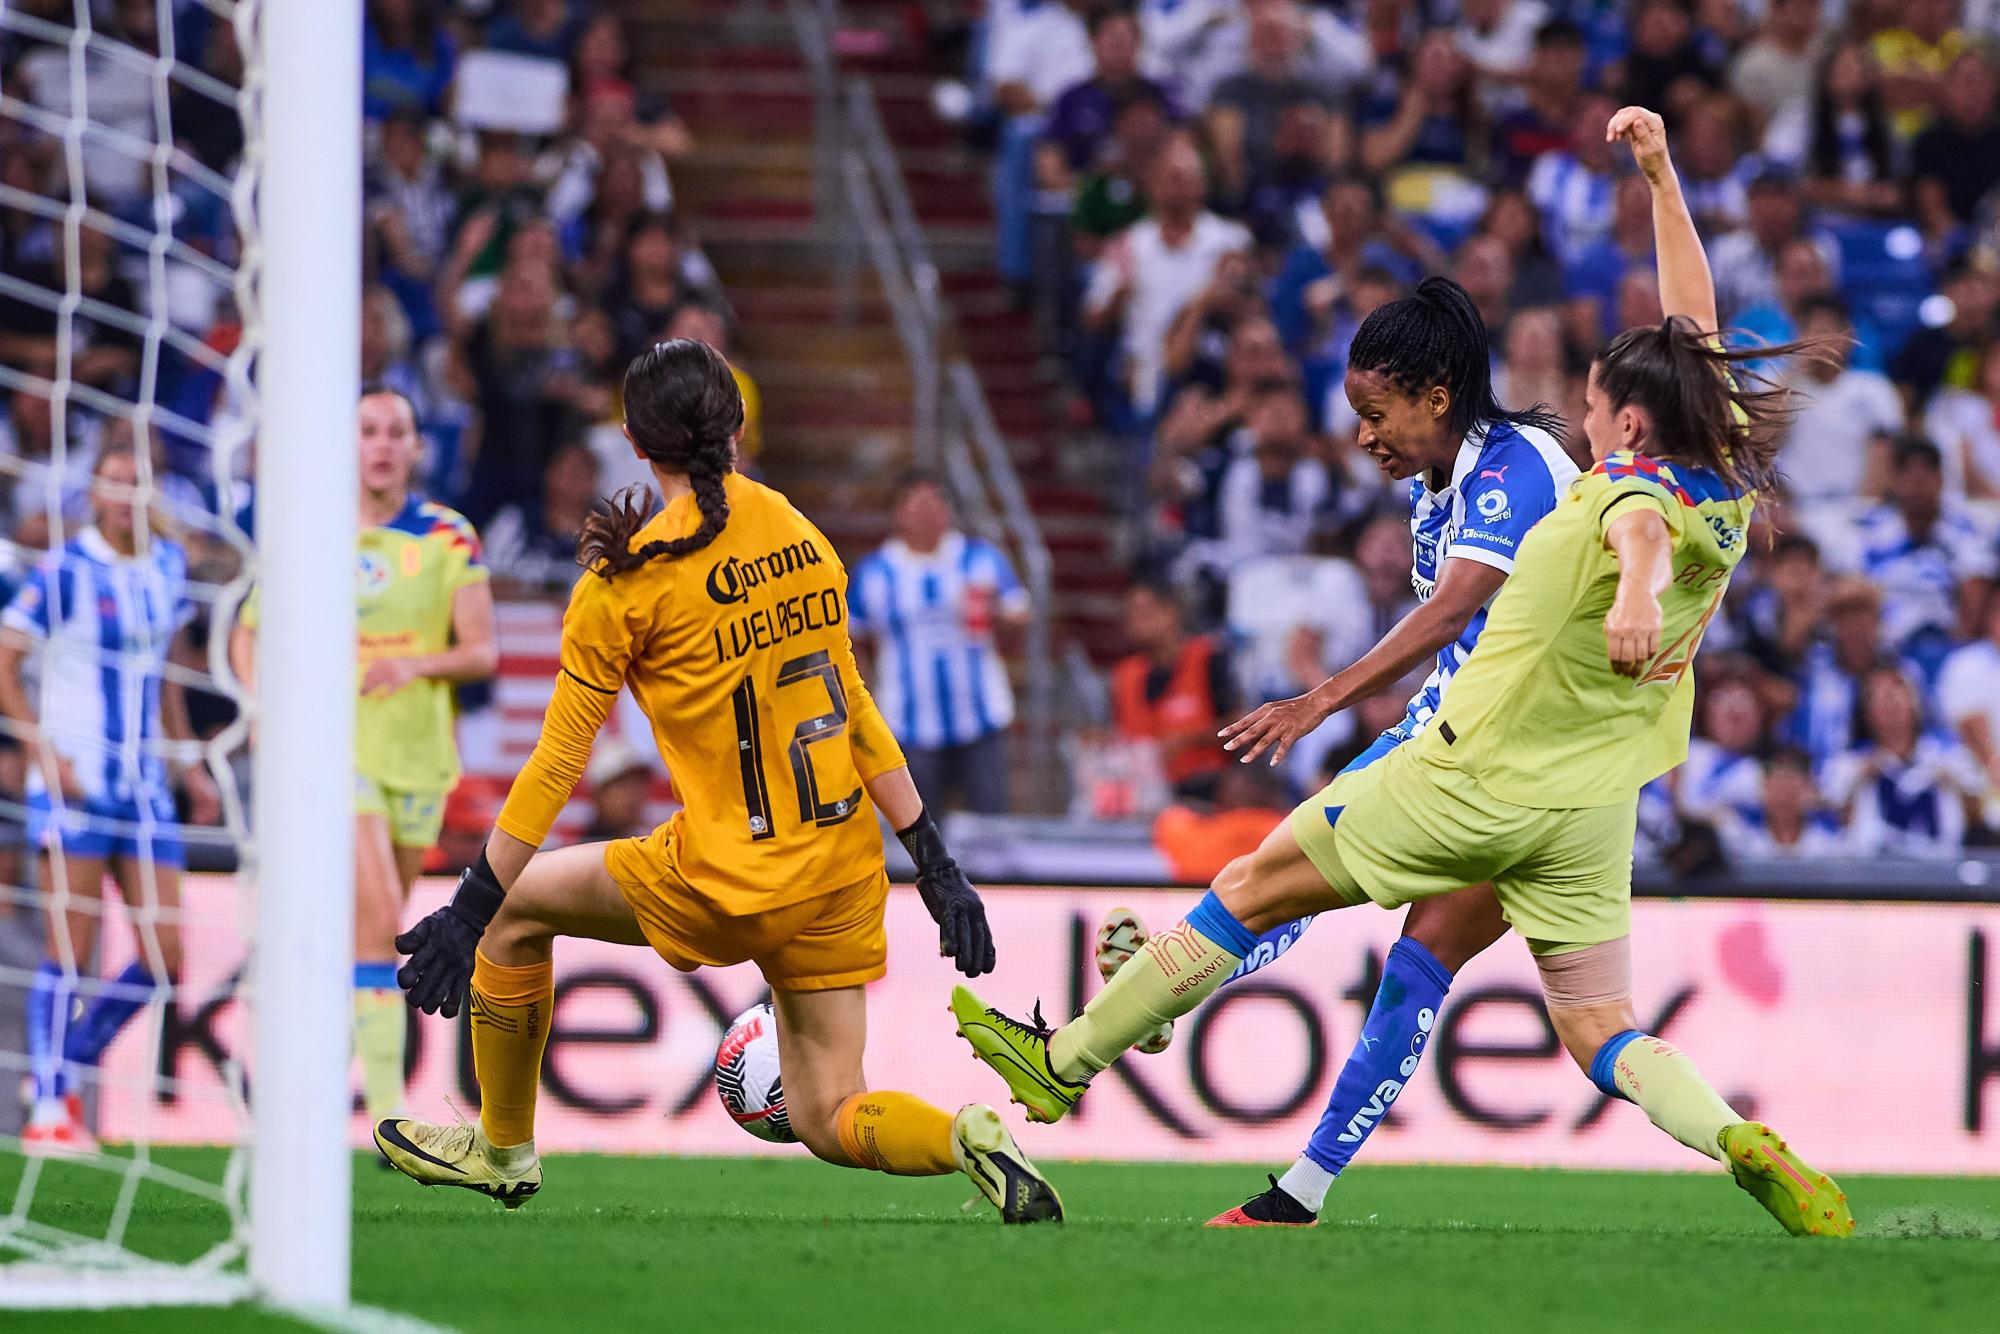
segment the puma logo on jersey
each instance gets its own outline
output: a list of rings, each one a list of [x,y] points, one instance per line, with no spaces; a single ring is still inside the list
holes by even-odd
[[[706,586],[709,597],[718,604],[727,605],[745,600],[750,590],[764,583],[822,563],[824,559],[814,543],[808,540],[790,544],[746,561],[732,556],[716,563],[708,572]]]

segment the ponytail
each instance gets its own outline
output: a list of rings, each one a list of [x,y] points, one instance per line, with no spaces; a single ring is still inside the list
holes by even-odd
[[[679,338],[655,345],[632,362],[623,381],[627,430],[643,454],[664,471],[686,474],[702,521],[693,532],[681,538],[651,541],[635,550],[630,545],[649,520],[656,501],[650,489],[638,483],[619,491],[606,508],[587,517],[579,540],[577,561],[607,580],[655,559],[678,559],[710,545],[722,533],[730,514],[724,479],[735,467],[735,439],[744,424],[744,404],[733,374],[725,360],[707,344]]]

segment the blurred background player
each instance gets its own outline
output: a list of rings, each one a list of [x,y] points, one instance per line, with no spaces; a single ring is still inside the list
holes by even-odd
[[[29,1153],[85,1153],[96,1148],[82,1121],[81,1084],[118,1032],[147,1002],[170,992],[182,966],[178,914],[184,853],[163,741],[190,739],[183,686],[166,676],[166,660],[192,615],[184,549],[154,529],[158,511],[140,511],[140,463],[130,447],[110,446],[99,452],[91,477],[88,526],[33,567],[0,620],[0,710],[26,751],[30,843],[38,850],[41,891],[49,907],[48,948],[29,989],[26,1018],[33,1105],[21,1139]],[[132,920],[139,953],[108,983],[82,986],[78,978],[95,972],[106,870],[110,870]],[[218,795],[209,774],[197,764],[181,770],[194,819],[215,820]],[[36,662],[32,684],[25,669],[31,655]]]
[[[1268,752],[1272,767],[1325,720],[1393,685],[1429,658],[1435,667],[1398,720],[1342,771],[1365,768],[1426,729],[1477,643],[1492,601],[1512,571],[1519,544],[1565,493],[1579,471],[1564,449],[1561,420],[1543,405],[1508,412],[1493,396],[1487,329],[1466,291],[1451,279],[1431,278],[1410,296],[1380,306],[1363,321],[1350,351],[1345,390],[1359,420],[1359,443],[1389,478],[1408,483],[1413,582],[1420,603],[1356,662],[1302,696],[1263,705],[1221,731],[1244,764]],[[1408,1080],[1425,1045],[1429,1028],[1459,968],[1506,932],[1491,888],[1481,886],[1411,905],[1401,939],[1388,951],[1378,995],[1306,1150],[1271,1192],[1248,1206],[1250,1222],[1302,1224],[1315,1220],[1330,1185],[1378,1123],[1362,1113],[1386,1083]],[[1097,958],[1107,979],[1148,939],[1144,924],[1128,909],[1116,909],[1099,928]],[[1229,980],[1250,975],[1288,950],[1312,919],[1303,918],[1265,932]],[[1165,1048],[1165,1032],[1143,1038],[1142,1052]]]
[[[866,1034],[865,984],[885,975],[887,877],[875,811],[879,807],[912,856],[923,901],[940,927],[940,947],[968,977],[990,970],[995,956],[982,902],[949,856],[896,743],[861,679],[846,632],[845,573],[829,541],[780,494],[733,471],[744,405],[727,363],[708,345],[676,339],[635,358],[624,383],[625,431],[665,497],[630,489],[588,527],[578,555],[585,565],[563,624],[559,674],[534,753],[514,784],[486,848],[451,900],[396,941],[412,958],[397,974],[416,1007],[455,1018],[470,986],[473,1056],[483,1100],[477,1127],[382,1119],[374,1140],[393,1166],[421,1183],[466,1186],[514,1208],[539,1190],[543,1176],[533,1137],[536,1096],[553,998],[552,942],[558,935],[650,946],[682,972],[754,961],[773,991],[789,1121],[801,1141],[823,1161],[903,1175],[967,1174],[1010,1223],[1061,1219],[1061,1203],[990,1108],[972,1103],[953,1116],[907,1093],[867,1089],[861,1066]],[[686,807],[649,835],[537,852],[580,777],[617,694],[632,688]]]
[[[1770,484],[1790,414],[1790,391],[1762,380],[1739,383],[1741,361],[1800,352],[1799,344],[1730,352],[1717,340],[1713,282],[1656,114],[1630,106],[1611,117],[1606,139],[1627,141],[1652,190],[1664,323],[1621,333],[1590,368],[1584,428],[1597,464],[1536,532],[1443,710],[1420,736],[1374,765],[1344,774],[1298,807],[1252,856],[1231,863],[1188,917],[1149,941],[1073,1021],[1056,1030],[1011,1019],[958,986],[951,1002],[961,1032],[1038,1119],[1056,1121],[1079,1101],[1091,1078],[1163,1022],[1188,1012],[1219,988],[1271,927],[1300,913],[1371,903],[1391,908],[1490,880],[1509,924],[1535,955],[1551,1024],[1566,1050],[1606,1096],[1636,1102],[1665,1134],[1729,1167],[1735,1181],[1792,1234],[1847,1238],[1855,1224],[1843,1193],[1767,1127],[1731,1109],[1676,1047],[1641,1030],[1632,1004],[1630,942],[1631,855],[1640,787],[1685,760],[1692,714],[1694,656],[1746,549],[1756,487]],[[1215,1224],[1256,1223],[1237,1209]]]
[[[357,409],[360,503],[357,565],[358,633],[355,799],[355,893],[354,1046],[362,1068],[364,1101],[372,1120],[401,1111],[408,1014],[394,977],[402,912],[427,853],[438,840],[447,796],[460,775],[454,729],[453,686],[494,676],[498,661],[492,594],[477,535],[463,515],[413,493],[411,480],[423,451],[409,399],[394,390],[365,387]],[[239,626],[233,645],[239,676],[254,680],[254,603]]]

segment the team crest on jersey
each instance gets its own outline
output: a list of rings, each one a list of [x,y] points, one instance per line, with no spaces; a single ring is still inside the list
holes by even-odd
[[[377,596],[387,589],[391,581],[391,573],[385,562],[373,552],[362,552],[359,557],[358,568],[358,593],[364,597]]]
[[[414,578],[422,573],[423,553],[420,543],[410,541],[403,544],[399,553],[400,572],[403,576]]]

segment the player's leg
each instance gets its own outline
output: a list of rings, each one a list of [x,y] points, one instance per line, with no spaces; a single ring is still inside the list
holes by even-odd
[[[47,944],[25,999],[25,1022],[30,1074],[30,1115],[23,1133],[24,1147],[33,1152],[87,1152],[94,1148],[80,1120],[78,1103],[63,1056],[75,1022],[76,979],[93,974],[107,857],[85,837],[65,837],[62,857],[44,850],[38,858],[39,882],[47,907]],[[31,805],[31,831],[45,847],[47,837],[36,832]]]
[[[387,803],[395,797],[364,778],[373,796],[358,798],[354,826],[355,889],[352,1030],[354,1050],[361,1069],[364,1102],[371,1121],[401,1112],[408,1008],[394,977],[399,961],[393,942],[400,929],[403,894]]]
[[[110,1044],[139,1011],[163,991],[176,986],[182,973],[181,888],[183,854],[178,840],[145,836],[122,842],[109,862],[109,871],[128,909],[137,937],[136,955],[99,991],[67,1033],[64,1048],[65,1063],[73,1073],[96,1068]]]
[[[1295,818],[1274,829],[1255,852],[1230,863],[1188,917],[1152,937],[1069,1024],[1050,1032],[1038,1018],[1024,1024],[985,1004],[963,986],[954,989],[952,1006],[960,1034],[1003,1077],[1034,1120],[1057,1121],[1081,1097],[1091,1077],[1160,1025],[1191,1011],[1218,988],[1257,941],[1258,931],[1298,917],[1366,901],[1366,896],[1329,847],[1320,864],[1308,857],[1294,833]]]
[[[1491,886],[1479,885],[1411,903],[1401,937],[1385,958],[1382,978],[1359,1037],[1345,1063],[1303,1153],[1271,1189],[1210,1221],[1213,1226],[1304,1225],[1316,1220],[1330,1186],[1376,1128],[1420,1064],[1437,1017],[1457,971],[1502,936],[1508,928]]]
[[[606,843],[593,843],[535,854],[511,889],[481,939],[471,982],[471,1030],[475,1072],[482,1094],[478,1126],[447,1126],[395,1117],[377,1123],[376,1145],[398,1170],[425,1184],[450,1184],[477,1190],[514,1209],[540,1188],[542,1173],[533,1137],[536,1096],[553,998],[552,945],[558,935],[635,945],[648,943],[634,912],[605,866]]]

